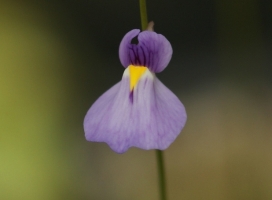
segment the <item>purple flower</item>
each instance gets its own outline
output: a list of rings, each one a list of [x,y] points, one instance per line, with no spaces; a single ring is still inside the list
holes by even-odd
[[[139,32],[141,30],[135,29],[126,34],[121,42],[119,49],[119,55],[122,65],[126,68],[123,75],[122,80],[107,91],[94,103],[85,116],[84,123],[85,136],[88,141],[101,142],[106,142],[116,153],[123,153],[133,146],[147,150],[152,149],[157,149],[164,150],[174,141],[184,127],[187,118],[185,109],[183,105],[175,95],[156,77],[155,73],[163,71],[170,61],[172,54],[172,48],[170,43],[163,35],[148,31]],[[132,44],[131,40],[138,35],[138,44]]]

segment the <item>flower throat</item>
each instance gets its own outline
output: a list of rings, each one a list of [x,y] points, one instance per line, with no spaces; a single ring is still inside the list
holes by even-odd
[[[145,72],[147,69],[146,67],[142,66],[138,66],[130,65],[129,67],[130,83],[130,91],[132,91],[137,84],[140,78]]]

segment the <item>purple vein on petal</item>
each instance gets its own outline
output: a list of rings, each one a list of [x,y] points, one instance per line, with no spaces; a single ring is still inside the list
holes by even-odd
[[[134,90],[130,91],[129,96],[130,101],[133,105],[133,91]]]

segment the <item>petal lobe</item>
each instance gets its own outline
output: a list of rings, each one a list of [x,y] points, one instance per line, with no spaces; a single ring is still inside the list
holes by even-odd
[[[164,150],[172,143],[179,134],[184,126],[187,118],[185,108],[176,96],[167,88],[163,85],[155,75],[148,70],[143,74],[133,92],[133,103],[130,99],[129,76],[128,69],[126,69],[124,73],[122,81],[115,85],[100,97],[89,110],[85,118],[84,123],[85,136],[88,141],[105,142],[115,151],[118,153],[122,153],[131,147],[137,147],[148,150],[149,149],[159,149]]]

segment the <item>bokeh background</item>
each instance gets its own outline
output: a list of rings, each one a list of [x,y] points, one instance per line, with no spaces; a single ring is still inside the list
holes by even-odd
[[[46,0],[35,1],[25,0],[0,0],[0,200],[128,200],[158,200],[157,173],[155,152],[133,148],[121,155],[114,153],[106,144],[85,142],[82,124],[85,114],[93,102],[106,90],[121,79],[124,70],[118,58],[118,49],[121,39],[129,30],[140,27],[138,0],[130,1],[122,0],[108,1],[80,0],[76,1]],[[168,200],[268,200],[272,199],[272,91],[272,0],[189,0],[146,0],[149,19],[155,21],[155,30],[168,38],[174,49],[173,57],[168,67],[158,76],[181,100],[187,109],[188,121],[183,131],[177,139],[165,152]]]

